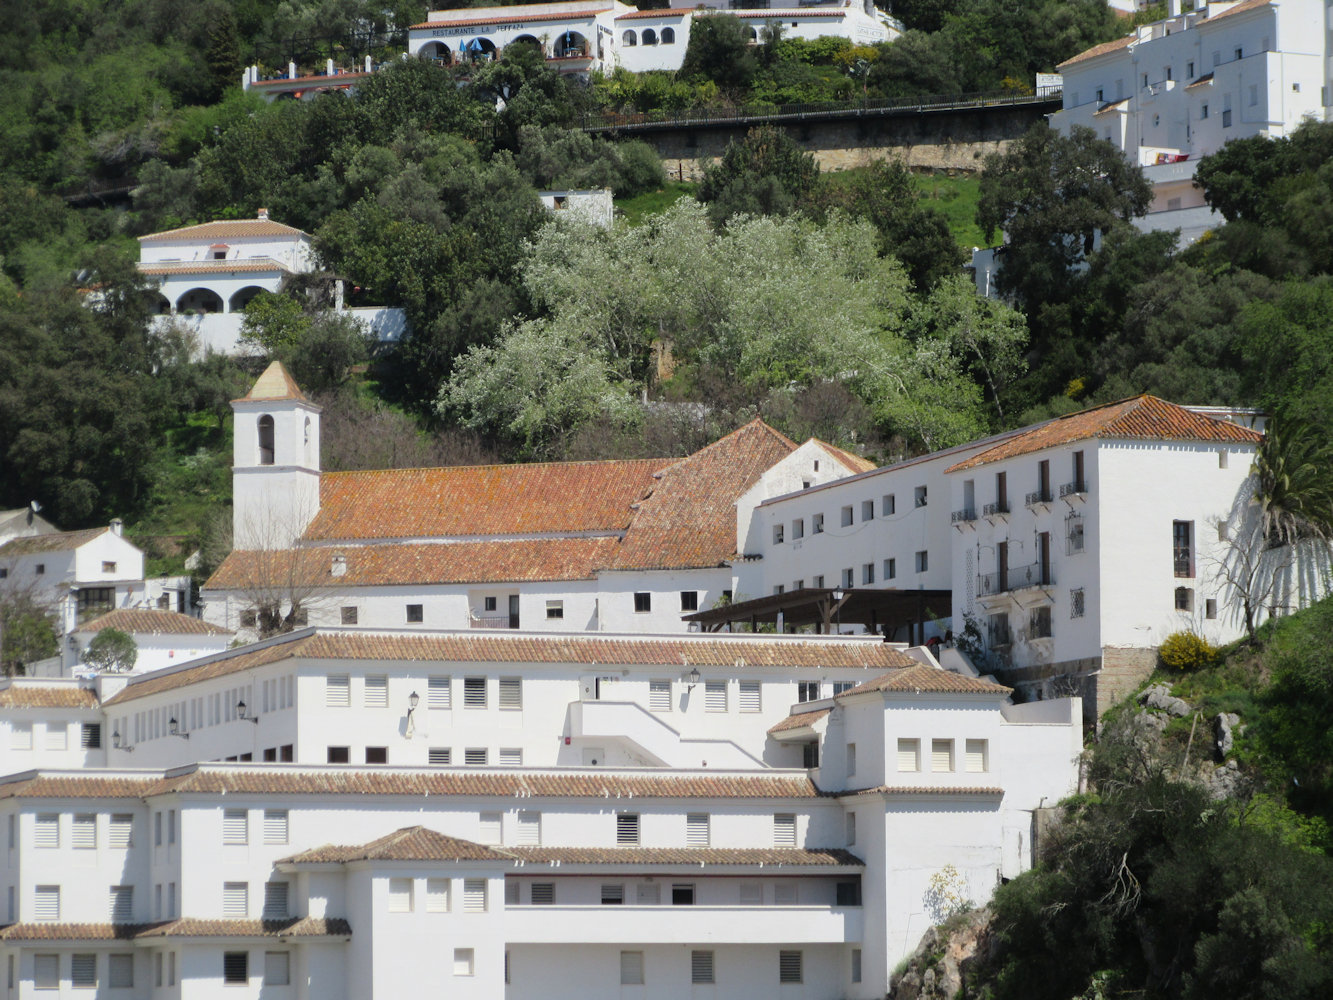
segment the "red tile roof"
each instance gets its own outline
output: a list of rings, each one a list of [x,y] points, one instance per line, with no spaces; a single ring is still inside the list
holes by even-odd
[[[12,683],[8,686],[0,689],[0,707],[7,708],[95,708],[99,704],[95,692],[89,689],[70,685],[43,685],[23,683]]]
[[[21,941],[73,941],[96,940],[132,940],[150,925],[140,924],[29,922],[31,923],[16,923],[0,929],[0,940]]]
[[[1132,33],[1120,38],[1094,46],[1057,65],[1059,69],[1123,49],[1137,41],[1137,33]]]
[[[987,694],[1002,697],[1012,693],[1012,689],[992,682],[917,663],[913,666],[891,671],[864,683],[844,693],[845,695],[878,691],[898,693]]]
[[[60,532],[11,539],[0,546],[0,558],[6,558],[54,552],[74,550],[99,537],[110,530],[107,526],[80,530]]]
[[[866,795],[876,795],[909,797],[924,796],[960,797],[1002,797],[1004,793],[1002,788],[996,787],[974,786],[961,787],[941,786],[878,786],[874,787],[837,793],[837,797],[844,797]]]
[[[1237,444],[1258,444],[1264,437],[1259,432],[1219,419],[1201,414],[1150,395],[1144,395],[1103,405],[1038,424],[947,468],[946,472],[960,471],[991,462],[1003,460],[1086,439],[1180,440]]]
[[[811,439],[817,444],[823,448],[855,474],[871,471],[877,468],[876,464],[868,459],[818,439]]]
[[[1228,16],[1254,10],[1270,5],[1273,0],[1243,0],[1228,9],[1209,17],[1205,23],[1211,23]]]
[[[281,920],[206,920],[187,918],[156,924],[68,923],[29,922],[13,924],[0,930],[0,940],[25,941],[83,941],[128,940],[170,937],[342,937],[351,935],[351,926],[345,919],[300,917]]]
[[[657,865],[698,867],[710,865],[781,866],[864,867],[864,862],[847,850],[834,848],[762,848],[756,849],[730,848],[504,847],[501,852],[527,864],[625,866]]]
[[[488,860],[493,861],[509,860],[506,855],[474,842],[450,837],[419,825],[399,830],[364,845],[354,846],[327,845],[298,853],[279,862],[283,864],[344,863],[367,860],[422,861]]]
[[[289,266],[271,258],[254,258],[217,261],[206,261],[175,263],[139,263],[139,270],[142,274],[157,276],[180,274],[213,274],[291,271]]]
[[[320,511],[303,537],[310,540],[355,540],[621,532],[629,525],[633,505],[653,489],[653,473],[670,460],[547,463],[325,473],[321,476]]]
[[[286,77],[254,81],[249,87],[257,87],[306,84],[329,81],[342,81],[371,76],[370,72],[362,71],[343,71],[332,74],[316,74],[290,78]]]
[[[766,731],[770,734],[774,734],[812,726],[830,713],[831,709],[819,709],[812,711],[792,714],[775,724]]]
[[[411,25],[409,30],[420,30],[449,27],[458,27],[478,25],[502,25],[555,21],[583,21],[592,19],[596,15],[612,10],[610,6],[602,8],[578,10],[554,13],[525,15],[521,13],[511,12],[498,16],[431,22],[427,22]]]
[[[76,631],[89,633],[111,628],[132,634],[175,635],[232,635],[230,631],[197,618],[173,611],[144,609],[116,609],[78,627]]]
[[[685,16],[695,14],[696,7],[686,8],[667,8],[648,10],[637,10],[624,14],[618,15],[615,19],[616,21]]]
[[[140,242],[195,240],[209,240],[250,237],[268,237],[294,235],[307,236],[303,231],[268,219],[247,219],[243,220],[222,220],[155,233],[139,237]]]
[[[232,551],[204,585],[203,590],[246,590],[270,579],[291,579],[322,588],[473,583],[590,580],[613,559],[619,540],[610,536],[589,538],[564,538],[438,543],[306,548],[292,551]],[[345,573],[332,576],[332,560],[336,554],[345,560]]]
[[[655,665],[681,667],[684,660],[692,667],[720,667],[732,671],[749,667],[854,667],[881,671],[912,666],[915,662],[900,650],[884,642],[819,638],[766,640],[740,634],[717,634],[643,638],[604,637],[580,633],[557,636],[526,633],[458,634],[427,633],[323,632],[305,633],[255,649],[242,648],[190,667],[133,678],[125,688],[105,702],[108,707],[199,682],[237,673],[290,658],[538,664]]]
[[[654,491],[641,501],[611,568],[621,570],[719,567],[734,555],[736,546],[736,500],[756,483],[762,474],[797,448],[795,443],[757,418],[699,451],[660,471]]]
[[[103,799],[141,797],[153,789],[159,780],[156,775],[98,775],[38,774],[26,777],[18,776],[0,783],[0,798],[62,799],[66,798]]]
[[[308,399],[292,378],[280,361],[275,360],[265,370],[256,381],[246,395],[240,399],[247,401],[263,401],[296,400],[308,402]]]

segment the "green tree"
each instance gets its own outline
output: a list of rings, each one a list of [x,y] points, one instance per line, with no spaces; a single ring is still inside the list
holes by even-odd
[[[138,648],[132,636],[116,628],[106,628],[98,631],[88,645],[83,657],[85,663],[99,671],[112,672],[129,672],[137,661]]]
[[[707,169],[697,194],[699,200],[708,204],[710,216],[719,227],[736,214],[763,215],[782,215],[794,211],[814,190],[819,178],[819,167],[812,154],[804,152],[784,130],[775,126],[761,126],[750,130],[743,140],[728,142],[720,163]]]
[[[708,80],[727,90],[736,91],[750,87],[758,67],[758,60],[751,48],[750,28],[738,18],[730,14],[717,13],[693,19],[689,39],[679,75],[684,80]]]
[[[58,652],[57,638],[51,618],[45,609],[28,595],[10,592],[0,597],[0,667],[6,677],[20,674],[26,664],[53,656]]]

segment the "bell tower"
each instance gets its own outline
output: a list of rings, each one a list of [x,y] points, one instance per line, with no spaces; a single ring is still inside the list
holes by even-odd
[[[234,413],[233,477],[233,550],[272,550],[290,548],[319,511],[320,450],[319,435],[320,409],[306,397],[279,361],[272,362],[245,396],[231,402]]]

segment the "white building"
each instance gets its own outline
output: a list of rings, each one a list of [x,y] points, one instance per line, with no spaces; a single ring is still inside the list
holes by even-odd
[[[870,463],[815,439],[799,445],[757,420],[687,458],[321,473],[319,467],[319,413],[276,362],[235,406],[233,531],[237,546],[203,588],[206,621],[254,636],[261,615],[288,616],[299,606],[293,622],[390,628],[544,628],[573,631],[683,632],[680,614],[713,605],[731,590],[737,519],[764,498],[865,470]]]
[[[581,190],[550,190],[538,192],[538,197],[542,204],[549,212],[607,228],[611,227],[614,217],[613,192],[608,188]]]
[[[460,996],[567,997],[680,996],[867,998],[884,996],[890,970],[939,916],[929,882],[952,864],[960,893],[978,902],[1031,863],[1034,810],[1076,790],[1081,731],[1077,699],[1014,707],[998,684],[942,671],[927,654],[869,638],[734,636],[639,637],[306,632],[127,680],[0,684],[0,802],[11,844],[0,872],[9,908],[0,946],[15,996],[96,987],[119,997],[255,996],[361,1000],[409,994],[431,981]],[[673,763],[623,766],[632,756],[655,757],[663,724],[681,733]],[[526,756],[475,763],[469,744],[516,744]],[[595,715],[607,756],[592,762],[586,725]],[[725,743],[750,756],[743,764],[713,757]],[[266,763],[192,763],[212,756],[253,759]]]
[[[142,673],[182,663],[227,650],[234,638],[234,633],[190,615],[171,610],[119,608],[77,625],[72,634],[71,657],[77,656],[76,663],[82,663],[89,644],[104,629],[116,629],[134,640],[138,654],[131,672]]]
[[[1329,109],[1329,12],[1318,0],[1253,0],[1204,4],[1182,14],[1180,0],[1171,0],[1169,18],[1139,27],[1126,37],[1091,48],[1063,63],[1063,109],[1052,117],[1052,125],[1067,133],[1074,125],[1089,127],[1100,137],[1113,143],[1143,170],[1155,189],[1148,215],[1135,222],[1145,230],[1181,229],[1184,244],[1224,221],[1209,208],[1193,179],[1198,160],[1220,149],[1227,140],[1261,135],[1275,138],[1289,135],[1304,119],[1327,120]]]
[[[140,236],[139,272],[158,281],[160,314],[196,334],[199,352],[235,353],[238,349],[245,307],[260,291],[278,292],[285,278],[315,270],[309,234],[270,219],[266,209],[260,209],[256,219],[218,221]],[[401,310],[362,306],[348,311],[382,342],[394,342],[402,338],[406,324]],[[343,309],[342,284],[338,282],[336,308]]]

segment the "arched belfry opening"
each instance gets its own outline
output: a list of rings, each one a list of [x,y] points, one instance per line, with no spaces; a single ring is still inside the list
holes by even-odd
[[[271,415],[265,414],[260,417],[257,424],[258,430],[259,464],[264,465],[273,465],[275,461],[274,432],[274,420]]]

